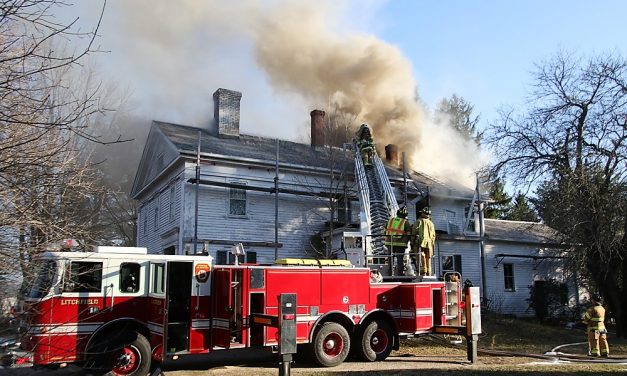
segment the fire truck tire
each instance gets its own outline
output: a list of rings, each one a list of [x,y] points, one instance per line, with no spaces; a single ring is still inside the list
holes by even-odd
[[[103,353],[94,357],[93,362],[96,369],[103,370],[105,375],[110,376],[143,376],[148,374],[150,370],[151,360],[151,346],[147,339],[141,334],[136,332],[132,332],[123,341],[119,338],[107,345],[116,349],[116,350]]]
[[[393,348],[393,332],[388,323],[381,320],[375,320],[371,322],[360,331],[358,337],[360,341],[360,345],[358,348],[358,354],[361,359],[372,362],[385,360],[389,355]]]
[[[339,323],[329,322],[322,325],[316,334],[312,345],[313,361],[321,366],[328,367],[333,367],[343,363],[349,353],[350,347],[350,337],[346,329]]]

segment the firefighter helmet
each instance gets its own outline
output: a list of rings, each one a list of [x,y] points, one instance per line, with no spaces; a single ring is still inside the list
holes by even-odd
[[[425,207],[421,210],[421,214],[428,216],[432,215],[431,214],[431,211],[429,207]]]
[[[397,216],[402,218],[406,218],[408,214],[408,212],[405,206],[401,206],[397,211]]]
[[[597,303],[601,303],[601,299],[599,295],[597,294],[592,294],[591,297],[591,301]]]

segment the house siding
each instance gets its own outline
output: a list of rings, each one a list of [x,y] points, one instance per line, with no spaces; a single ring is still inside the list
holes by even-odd
[[[436,239],[436,247],[433,258],[434,274],[439,276],[441,273],[442,257],[447,256],[458,255],[462,255],[462,276],[463,280],[470,280],[474,286],[481,286],[481,280],[480,247],[479,241],[466,241]]]
[[[486,267],[487,297],[490,309],[496,312],[512,314],[519,316],[534,316],[535,312],[529,303],[530,294],[534,281],[554,279],[562,283],[567,283],[569,292],[569,303],[573,305],[576,301],[575,294],[576,288],[573,280],[566,277],[563,272],[563,261],[546,259],[540,261],[529,258],[507,257],[496,257],[497,254],[519,255],[523,256],[538,255],[539,245],[511,244],[503,242],[490,242],[485,245]],[[505,289],[503,264],[513,264],[514,291],[509,291]]]

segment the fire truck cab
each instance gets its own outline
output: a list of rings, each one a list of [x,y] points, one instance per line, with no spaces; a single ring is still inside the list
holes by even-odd
[[[33,260],[35,277],[28,281],[23,298],[25,317],[22,338],[22,349],[32,352],[33,364],[49,364],[73,362],[83,362],[86,367],[112,370],[118,374],[144,374],[149,368],[151,358],[160,360],[169,352],[187,352],[198,350],[207,334],[207,325],[210,290],[211,256],[178,256],[148,255],[145,248],[123,247],[98,247],[96,252],[46,252]]]
[[[32,353],[33,363],[42,365],[78,362],[88,368],[108,371],[120,375],[143,375],[149,370],[152,361],[159,362],[185,355],[247,347],[276,347],[279,343],[279,330],[275,327],[256,325],[251,319],[255,314],[279,315],[277,296],[288,293],[296,296],[296,343],[310,347],[313,360],[321,366],[333,366],[343,363],[351,349],[364,361],[384,360],[393,349],[399,349],[399,337],[433,333],[437,327],[459,328],[461,324],[461,287],[457,278],[442,281],[377,283],[372,281],[370,269],[350,267],[335,261],[287,262],[282,265],[213,265],[211,256],[172,256],[147,254],[145,248],[99,247],[96,252],[50,252],[40,255],[33,263],[37,269],[23,297],[25,316],[21,348]]]

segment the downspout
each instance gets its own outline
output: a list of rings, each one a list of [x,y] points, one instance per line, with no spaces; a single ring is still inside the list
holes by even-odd
[[[484,203],[482,202],[480,189],[479,178],[477,173],[477,179],[476,188],[479,213],[480,239],[480,246],[481,268],[481,277],[483,301],[486,302],[488,294],[487,287],[486,263],[485,248],[485,234],[484,211]]]
[[[408,198],[407,197],[407,182],[406,165],[405,152],[403,152],[402,154],[402,158],[403,178],[403,204],[407,209],[407,202]]]
[[[275,262],[278,258],[278,244],[279,240],[278,236],[279,230],[279,139],[276,139],[276,147],[275,170],[274,184],[275,192],[275,237],[274,252],[274,256]]]
[[[199,208],[198,210],[199,204],[199,198],[200,176],[200,162],[201,140],[201,131],[198,131],[198,142],[197,155],[195,176],[196,180],[195,201],[195,209],[194,232],[194,249],[193,254],[197,253],[198,228]]]

